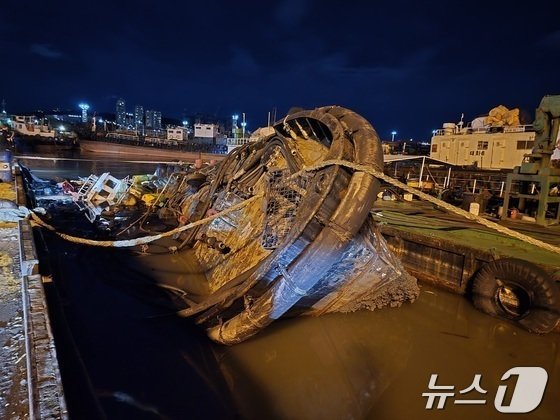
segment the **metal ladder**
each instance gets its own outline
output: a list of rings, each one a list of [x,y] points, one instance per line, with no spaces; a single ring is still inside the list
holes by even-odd
[[[133,184],[133,181],[131,177],[127,175],[126,177],[121,180],[121,185],[119,191],[119,197],[117,201],[116,200],[116,204],[120,204],[126,196]]]
[[[82,185],[78,191],[78,197],[79,199],[83,199],[88,193],[98,179],[97,175],[91,174]]]

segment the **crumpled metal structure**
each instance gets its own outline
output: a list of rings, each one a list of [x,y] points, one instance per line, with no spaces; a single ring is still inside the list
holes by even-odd
[[[198,181],[189,188],[189,194],[180,197],[181,218],[192,222],[227,209],[236,204],[255,196],[261,197],[246,206],[214,220],[206,225],[182,233],[180,250],[191,253],[199,264],[207,282],[204,295],[197,286],[197,297],[189,300],[189,307],[179,312],[183,316],[195,316],[198,323],[203,324],[214,341],[230,345],[249,338],[280,317],[305,314],[315,315],[400,304],[405,301],[412,301],[419,295],[416,280],[405,272],[400,262],[389,250],[368,216],[379,189],[379,181],[370,174],[333,165],[313,172],[304,169],[323,161],[337,159],[375,167],[382,171],[383,159],[380,141],[374,129],[364,118],[345,108],[332,106],[292,113],[276,124],[272,131],[259,140],[236,149],[217,166],[204,169],[190,178]]]

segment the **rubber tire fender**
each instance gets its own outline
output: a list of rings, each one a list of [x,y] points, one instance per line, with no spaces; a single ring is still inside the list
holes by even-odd
[[[526,330],[537,333],[549,333],[556,325],[560,317],[560,289],[549,275],[543,270],[534,264],[524,260],[513,258],[506,258],[491,262],[483,266],[473,279],[472,289],[474,307],[492,316],[514,321]],[[518,315],[513,314],[505,310],[499,300],[498,294],[503,285],[514,289],[521,290],[524,297],[528,301],[524,312]]]

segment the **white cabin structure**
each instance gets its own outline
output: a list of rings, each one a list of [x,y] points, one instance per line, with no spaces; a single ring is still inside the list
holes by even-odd
[[[481,127],[477,128],[467,127],[463,128],[453,123],[445,123],[442,129],[435,131],[431,141],[430,157],[455,165],[464,166],[474,165],[482,169],[511,169],[521,164],[525,154],[529,154],[534,146],[535,134],[531,125],[524,125],[497,127]]]
[[[213,139],[219,137],[219,126],[215,124],[194,124],[194,138],[202,138]]]
[[[188,136],[187,128],[181,127],[168,127],[166,131],[167,131],[167,140],[178,141],[182,141],[187,140]]]

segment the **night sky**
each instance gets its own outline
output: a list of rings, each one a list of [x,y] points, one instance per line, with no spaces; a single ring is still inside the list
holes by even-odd
[[[223,116],[245,112],[249,130],[266,124],[268,112],[276,106],[278,119],[293,106],[308,108],[334,104],[351,108],[369,119],[383,139],[391,138],[390,131],[397,130],[397,138],[427,139],[444,122],[457,122],[463,112],[467,122],[500,104],[525,110],[531,118],[543,95],[560,93],[560,6],[558,1],[507,2],[497,1],[334,1],[328,0],[234,1],[46,1],[0,0],[0,98],[6,98],[8,112],[57,107],[74,108],[83,100],[100,112],[114,112],[116,98],[123,97],[130,112],[135,104],[162,111],[165,116],[179,118],[184,114],[206,113]]]

